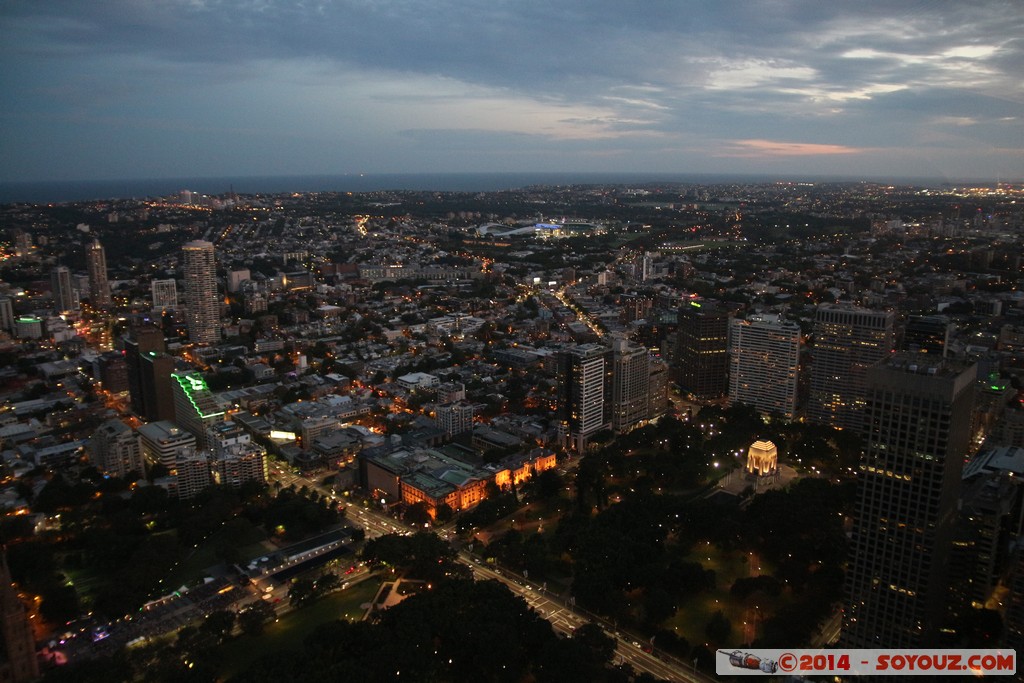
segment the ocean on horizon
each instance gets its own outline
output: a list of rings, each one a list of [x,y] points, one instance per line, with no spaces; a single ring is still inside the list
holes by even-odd
[[[543,185],[598,184],[687,183],[705,184],[766,182],[776,180],[805,181],[856,181],[856,178],[822,178],[772,177],[761,175],[634,173],[509,172],[505,173],[367,174],[284,176],[256,176],[67,181],[32,181],[0,182],[0,204],[19,203],[39,204],[118,199],[139,199],[171,196],[184,190],[210,195],[221,195],[232,191],[242,194],[271,194],[291,192],[363,192],[397,190],[488,192]],[[927,181],[903,180],[908,184]]]

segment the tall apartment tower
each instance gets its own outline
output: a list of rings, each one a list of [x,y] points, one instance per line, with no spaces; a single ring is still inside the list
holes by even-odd
[[[437,406],[435,413],[435,419],[438,429],[444,431],[446,437],[450,438],[473,429],[473,419],[474,409],[471,403],[464,401],[460,401]]]
[[[173,279],[162,279],[151,281],[152,306],[153,310],[162,312],[168,310],[173,310],[177,308],[177,296],[176,281]]]
[[[744,403],[752,406],[762,413],[773,414],[792,419],[796,412],[800,340],[799,324],[783,320],[779,315],[759,314],[743,319],[733,319],[730,324],[729,345],[730,374],[729,379],[729,404]]]
[[[725,396],[729,388],[728,381],[729,358],[728,353],[728,337],[731,312],[713,302],[707,301],[692,301],[683,305],[678,312],[677,346],[675,363],[677,380],[682,391],[692,393],[699,400],[712,400]]]
[[[176,491],[179,499],[185,500],[193,498],[205,489],[214,483],[210,464],[211,455],[208,451],[186,448],[179,452],[176,457],[174,471]]]
[[[107,264],[104,248],[98,239],[87,247],[86,254],[90,299],[93,309],[109,309],[112,304],[112,300],[107,271]]]
[[[560,404],[563,430],[572,448],[580,452],[584,451],[588,440],[592,435],[610,426],[610,380],[612,365],[612,351],[605,346],[594,342],[563,350],[559,355]]]
[[[51,272],[51,286],[54,308],[62,312],[76,310],[79,306],[78,296],[73,286],[73,279],[69,268],[65,266],[56,266]]]
[[[659,359],[651,358],[649,365],[649,375],[648,412],[647,419],[652,420],[662,416],[668,411],[668,398],[669,373],[667,364]]]
[[[894,313],[884,311],[876,311],[850,306],[824,304],[818,307],[814,323],[815,344],[810,379],[810,388],[807,416],[808,420],[841,428],[860,430],[862,421],[865,397],[867,368],[887,357],[894,348]]]
[[[133,472],[139,476],[145,473],[143,459],[138,437],[134,430],[122,421],[116,418],[107,421],[95,430],[87,445],[90,463],[105,474],[122,478]]]
[[[219,484],[237,489],[247,482],[252,481],[265,484],[267,480],[266,458],[264,449],[254,444],[244,446],[240,445],[230,446],[225,452],[217,455],[210,461],[214,481]]]
[[[611,428],[618,433],[627,431],[648,419],[650,411],[650,366],[649,353],[646,347],[630,343],[627,339],[618,338],[613,341],[612,350],[612,372],[610,402],[611,420]]]
[[[2,640],[0,651],[0,680],[18,683],[38,680],[40,672],[32,628],[26,607],[21,601],[13,584],[7,561],[5,550],[0,549],[0,636]]]
[[[187,325],[191,342],[199,344],[213,344],[220,340],[220,301],[217,293],[214,245],[208,241],[196,240],[183,245],[185,289],[188,300]]]
[[[225,417],[224,411],[220,410],[201,373],[191,372],[189,373],[172,373],[171,378],[175,423],[195,437],[197,449],[205,449],[209,447],[208,429],[210,425],[224,421]]]
[[[11,333],[15,331],[15,320],[13,303],[13,299],[7,295],[0,298],[0,330]]]
[[[852,648],[910,648],[934,646],[940,619],[945,615],[948,588],[948,571],[964,458],[968,455],[975,368],[919,354],[898,354],[868,369],[864,427],[866,446],[860,467],[857,510],[851,544],[851,560],[846,579],[846,603],[841,645]]]

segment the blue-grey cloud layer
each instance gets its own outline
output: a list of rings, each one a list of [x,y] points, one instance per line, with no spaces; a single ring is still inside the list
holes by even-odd
[[[0,110],[2,179],[22,179],[387,171],[539,170],[764,172],[1024,178],[1024,5],[1019,0],[831,3],[798,0],[693,2],[664,0],[628,3],[599,0],[88,0],[10,0],[0,5]]]

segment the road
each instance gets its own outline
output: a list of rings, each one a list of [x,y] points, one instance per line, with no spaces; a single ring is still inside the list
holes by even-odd
[[[663,680],[687,683],[712,683],[714,679],[694,670],[692,664],[662,653],[645,652],[641,640],[619,630],[607,623],[600,623],[599,618],[586,615],[559,596],[546,590],[546,586],[530,580],[506,569],[484,564],[465,550],[458,550],[457,560],[470,568],[477,580],[497,580],[523,598],[560,633],[569,635],[582,624],[597,622],[617,643],[615,663],[627,663],[636,670],[646,672]],[[368,539],[392,533],[408,534],[419,530],[374,509],[366,509],[350,504],[347,509],[348,521],[363,526]],[[297,487],[305,486],[322,494],[334,497],[333,492],[316,481],[301,476],[276,462],[270,466],[271,476],[285,486],[293,484]],[[448,526],[431,529],[447,540],[455,540],[453,531]]]

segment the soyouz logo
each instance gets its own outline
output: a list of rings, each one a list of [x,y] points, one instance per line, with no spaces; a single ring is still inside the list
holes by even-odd
[[[954,675],[1014,675],[1016,671],[1016,654],[1014,650],[892,650],[870,649],[796,650],[749,649],[745,650],[719,650],[716,654],[716,673],[723,675],[769,675],[780,673],[799,675],[912,675],[931,676]]]

